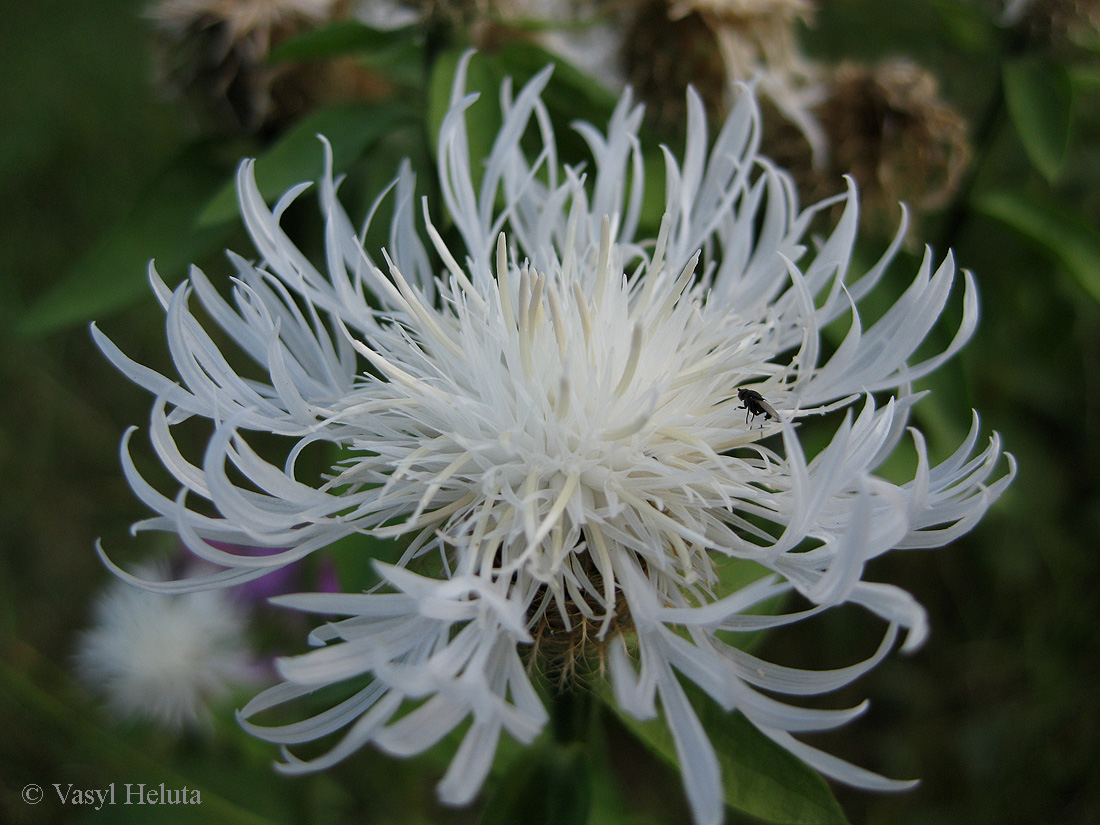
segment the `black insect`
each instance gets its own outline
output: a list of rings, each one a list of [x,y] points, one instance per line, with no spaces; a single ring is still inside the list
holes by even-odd
[[[766,420],[774,418],[778,421],[779,416],[775,409],[768,403],[758,391],[746,388],[739,388],[737,394],[742,404],[740,408],[746,409],[746,423],[750,423],[750,415],[753,421],[758,415],[763,415]]]

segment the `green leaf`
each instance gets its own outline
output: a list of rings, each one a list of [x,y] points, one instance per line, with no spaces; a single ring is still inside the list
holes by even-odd
[[[396,43],[409,40],[416,36],[417,27],[411,26],[390,30],[380,30],[355,21],[338,21],[326,27],[305,32],[273,49],[269,57],[270,62],[275,63],[332,58],[336,56],[363,52],[372,53],[392,48]]]
[[[811,768],[762,734],[740,713],[727,713],[694,686],[686,683],[685,689],[717,754],[721,769],[726,805],[769,822],[793,825],[845,825],[848,821],[824,779]],[[678,768],[672,736],[663,719],[639,721],[619,710],[607,687],[601,687],[597,693],[629,730],[660,757]]]
[[[952,44],[971,54],[982,54],[987,52],[991,44],[994,27],[990,25],[989,16],[986,9],[971,4],[959,3],[954,0],[934,0],[933,7],[938,17],[944,33]]]
[[[414,25],[391,30],[376,29],[354,21],[341,21],[321,29],[307,32],[277,47],[268,59],[274,63],[315,60],[326,60],[345,55],[353,56],[365,66],[399,86],[422,89],[425,84],[423,34],[422,26]]]
[[[580,743],[564,745],[551,741],[530,746],[518,754],[507,767],[487,802],[479,825],[587,825],[591,790],[585,750]]]
[[[255,168],[257,184],[264,198],[271,201],[298,183],[317,180],[323,172],[323,150],[318,135],[323,135],[332,146],[335,172],[344,170],[376,141],[387,133],[410,120],[411,114],[404,105],[394,102],[353,103],[320,110],[303,119],[290,130],[270,149],[257,159]],[[204,226],[232,220],[238,213],[235,181],[229,181],[210,201],[199,217],[199,224]]]
[[[150,259],[155,259],[160,273],[169,283],[180,278],[190,263],[205,257],[222,245],[231,233],[231,227],[196,227],[197,214],[227,177],[236,161],[236,151],[226,152],[225,147],[202,142],[192,146],[176,157],[139,197],[131,212],[70,270],[46,296],[16,321],[16,332],[31,336],[41,335],[104,316],[130,305],[149,293],[147,270]]]
[[[381,539],[359,534],[353,534],[339,540],[327,547],[327,554],[336,566],[337,574],[343,591],[354,593],[366,591],[377,584],[379,580],[374,564],[375,559],[392,565],[397,562],[408,543],[407,539],[402,541]]]
[[[564,125],[578,119],[589,121],[598,126],[605,127],[618,100],[617,96],[589,75],[542,47],[528,43],[509,43],[494,54],[504,74],[513,77],[517,86],[522,85],[548,64],[555,63],[555,69],[542,98],[551,114],[554,123]]]
[[[1007,107],[1030,161],[1049,183],[1055,181],[1061,173],[1068,149],[1073,103],[1072,85],[1067,68],[1059,63],[1031,58],[1026,58],[1005,63],[1003,73]]]
[[[1100,65],[1094,62],[1086,64],[1080,64],[1069,67],[1071,79],[1075,90],[1075,94],[1083,94],[1090,95],[1095,94],[1100,85]]]
[[[1004,191],[976,196],[973,207],[978,211],[1005,224],[1054,256],[1081,287],[1096,300],[1100,302],[1100,233],[1080,214],[1014,191]]]

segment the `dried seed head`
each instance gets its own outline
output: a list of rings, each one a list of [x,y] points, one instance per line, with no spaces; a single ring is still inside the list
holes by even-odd
[[[895,225],[899,200],[907,202],[918,210],[935,210],[945,205],[956,191],[971,156],[965,119],[952,107],[940,99],[935,75],[906,60],[893,60],[870,67],[848,62],[838,65],[831,78],[829,97],[821,108],[821,121],[827,131],[836,169],[853,175],[860,185],[868,214],[888,215],[887,222]]]
[[[1006,4],[1003,22],[1010,24],[1020,24],[1029,39],[1037,43],[1051,46],[1058,50],[1075,50],[1082,47],[1095,47],[1100,36],[1100,3],[1096,0],[1031,0],[1024,2],[1017,1]]]
[[[842,63],[831,72],[826,99],[813,110],[825,131],[828,153],[825,166],[814,166],[811,148],[794,128],[766,115],[763,144],[768,153],[792,172],[805,201],[816,201],[843,191],[837,186],[842,174],[851,175],[859,185],[862,207],[860,217],[866,229],[881,233],[892,233],[901,213],[899,203],[904,203],[918,214],[946,206],[957,190],[972,157],[964,117],[939,97],[937,80],[930,72],[906,60],[894,60],[871,66],[850,62]]]
[[[199,119],[223,130],[251,133],[277,131],[282,125],[323,102],[369,92],[361,72],[349,61],[271,66],[266,60],[274,47],[303,32],[347,14],[345,0],[161,0],[149,7],[145,15],[153,21],[155,62],[158,81],[170,96],[188,99]]]
[[[632,21],[624,43],[623,58],[630,83],[647,105],[647,113],[662,130],[673,133],[684,128],[687,116],[686,101],[683,91],[689,84],[698,91],[706,105],[708,116],[717,119],[725,112],[727,100],[726,71],[716,37],[701,15],[693,10],[670,20],[668,0],[656,0],[643,4]]]

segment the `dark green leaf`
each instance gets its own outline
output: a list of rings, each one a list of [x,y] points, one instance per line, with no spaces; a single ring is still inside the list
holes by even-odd
[[[549,51],[530,43],[512,43],[503,47],[494,55],[498,61],[504,74],[513,78],[518,86],[523,84],[549,63],[555,64],[554,72],[548,85],[542,96],[555,124],[561,127],[576,119],[585,120],[604,128],[618,100],[617,96],[596,80]]]
[[[355,21],[339,21],[323,28],[306,32],[280,45],[272,50],[269,60],[273,63],[331,58],[337,56],[361,52],[373,53],[392,48],[396,43],[409,40],[416,35],[416,27],[411,26],[392,30],[380,30]]]
[[[374,565],[375,560],[394,565],[399,560],[407,541],[388,540],[357,534],[353,534],[337,541],[326,548],[327,555],[335,564],[341,588],[345,592],[363,592],[378,584],[379,578]]]
[[[583,825],[587,824],[590,798],[589,776],[584,749],[579,742],[564,746],[554,741],[528,747],[515,757],[501,776],[496,788],[487,802],[479,825]]]
[[[974,207],[980,212],[1003,223],[1021,234],[1056,257],[1078,284],[1096,300],[1100,301],[1100,233],[1077,212],[1069,211],[1018,192],[1007,191],[982,195],[975,199]]]
[[[723,595],[732,593],[757,581],[770,573],[768,569],[755,562],[743,559],[733,558],[725,558],[718,561],[715,568],[720,580],[719,591]],[[752,612],[756,613],[768,613],[773,612],[763,607]],[[768,604],[772,604],[772,600],[768,600]]]
[[[325,136],[332,146],[335,172],[342,171],[368,149],[372,143],[397,127],[409,121],[411,116],[406,106],[393,102],[376,103],[354,103],[321,110],[302,120],[257,160],[255,169],[257,183],[263,196],[270,202],[297,183],[317,180],[323,172],[323,147],[317,135]],[[237,205],[235,180],[224,185],[198,218],[201,226],[228,221],[237,216]]]
[[[1028,58],[1006,63],[1003,68],[1005,93],[1008,110],[1030,160],[1047,181],[1055,181],[1061,172],[1068,148],[1073,104],[1072,85],[1066,67],[1058,63]]]
[[[392,30],[379,30],[354,21],[341,21],[325,28],[305,33],[281,45],[274,50],[270,58],[274,62],[302,61],[320,59],[326,60],[345,55],[353,56],[365,66],[399,86],[421,89],[425,82],[425,58],[422,40],[422,26],[410,26]]]
[[[987,10],[976,5],[955,2],[954,0],[934,0],[933,6],[945,34],[953,44],[964,50],[973,54],[982,54],[988,51],[995,27],[991,26]]]
[[[1071,79],[1075,89],[1075,93],[1089,95],[1094,94],[1100,86],[1100,66],[1095,63],[1089,63],[1084,65],[1075,65],[1070,67]]]
[[[844,825],[848,821],[824,779],[811,768],[763,735],[739,713],[727,713],[691,684],[685,688],[718,756],[727,806],[772,823],[789,823],[793,825]],[[628,729],[660,757],[678,768],[672,737],[663,719],[639,721],[620,710],[606,688],[600,691],[601,697]]]
[[[189,264],[211,253],[224,243],[231,230],[228,226],[195,227],[199,212],[230,174],[237,154],[203,142],[191,147],[170,163],[168,167],[143,193],[128,216],[59,281],[55,288],[18,320],[15,330],[26,335],[40,335],[107,315],[128,306],[149,293],[147,269],[150,259],[155,259],[161,276],[170,282],[180,279]]]

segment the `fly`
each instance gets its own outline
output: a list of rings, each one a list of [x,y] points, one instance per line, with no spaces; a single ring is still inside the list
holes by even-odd
[[[742,403],[741,408],[746,409],[746,424],[750,423],[750,415],[753,421],[758,415],[763,415],[765,420],[774,419],[779,421],[779,414],[763,397],[758,391],[746,388],[740,388],[737,392],[738,398]]]

